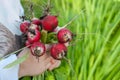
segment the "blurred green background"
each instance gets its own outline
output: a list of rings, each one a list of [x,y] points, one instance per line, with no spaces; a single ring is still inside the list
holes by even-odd
[[[78,34],[77,35],[73,42],[74,43],[76,43],[74,45],[69,47],[68,52],[67,58],[70,59],[73,69],[69,66],[69,64],[64,61],[62,61],[62,63],[60,67],[52,71],[47,71],[44,73],[40,75],[32,77],[25,77],[20,79],[23,80],[120,80],[120,0],[51,0],[51,4],[53,8],[51,10],[51,14],[55,15],[59,15],[58,18],[59,22],[59,26],[63,26],[64,25],[69,21],[76,15],[80,13],[79,17],[75,20],[73,22],[68,28],[74,33]],[[31,13],[29,9],[30,5],[30,3],[33,3],[33,9],[36,17],[40,18],[38,17],[42,16],[43,8],[47,4],[47,0],[21,0],[22,3],[25,10],[25,14],[29,20]]]

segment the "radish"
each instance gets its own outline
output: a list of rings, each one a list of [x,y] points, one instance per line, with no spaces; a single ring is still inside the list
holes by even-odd
[[[29,46],[31,44],[28,40],[25,42],[25,46]]]
[[[58,26],[58,20],[56,16],[48,15],[46,16],[41,20],[42,22],[42,26],[44,30],[51,32]]]
[[[41,25],[42,23],[40,19],[36,18],[32,19],[31,25],[32,24],[39,26],[38,27],[37,26],[38,30],[42,30],[42,26]]]
[[[56,44],[55,44],[52,46],[50,52],[51,50],[51,55],[54,59],[61,60],[67,53],[67,48],[64,44],[58,43]]]
[[[25,21],[20,24],[20,28],[21,32],[26,33],[30,25],[30,22],[26,21]]]
[[[59,30],[57,34],[57,36],[58,42],[63,43],[64,43],[68,42],[72,40],[72,35],[73,35],[71,31],[66,28],[63,28]]]
[[[81,14],[79,12],[79,14],[72,18],[68,23],[61,27],[59,27],[59,26],[54,29],[54,32],[58,33],[57,34],[58,42],[60,43],[64,43],[68,42],[72,40],[73,34],[71,31],[66,28],[66,27],[72,23],[76,18],[79,18],[77,17]]]
[[[41,25],[41,20],[37,18],[33,18],[35,19],[32,19],[31,23],[32,21],[32,24]]]
[[[32,24],[29,26],[29,29],[33,30],[38,29],[36,30],[40,30],[39,26],[35,24],[30,23]]]
[[[44,44],[40,42],[35,42],[31,45],[30,49],[32,54],[33,55],[37,57],[40,57],[41,56],[45,53],[46,49]]]
[[[30,29],[27,34],[28,41],[31,43],[32,43],[36,42],[40,40],[41,35],[40,30],[39,32],[36,28],[35,30]]]

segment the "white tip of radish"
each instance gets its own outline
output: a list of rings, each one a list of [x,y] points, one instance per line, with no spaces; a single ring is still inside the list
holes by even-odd
[[[59,33],[57,32],[63,28],[64,27],[61,27],[57,26],[54,30],[55,33]]]

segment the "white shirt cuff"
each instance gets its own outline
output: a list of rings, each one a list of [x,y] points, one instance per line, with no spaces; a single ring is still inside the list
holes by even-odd
[[[4,67],[9,64],[16,60],[17,58],[18,57],[14,54],[12,55],[11,55],[8,57],[0,61],[0,80],[18,80],[18,74],[19,68],[19,64],[14,66],[10,68],[6,68],[6,70]]]

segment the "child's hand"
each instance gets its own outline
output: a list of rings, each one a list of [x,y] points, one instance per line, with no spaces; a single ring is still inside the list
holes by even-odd
[[[20,64],[19,73],[19,77],[27,76],[31,76],[38,75],[42,73],[47,70],[51,70],[59,66],[61,62],[60,60],[56,60],[54,59],[49,55],[50,53],[49,54],[50,45],[46,45],[46,47],[48,51],[48,53],[46,53],[43,55],[39,57],[39,62],[38,59],[37,60],[36,56],[34,56],[31,54],[29,49],[27,48],[22,51],[18,56],[18,58],[22,56],[27,53],[29,53],[29,57],[23,62]]]

